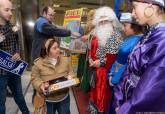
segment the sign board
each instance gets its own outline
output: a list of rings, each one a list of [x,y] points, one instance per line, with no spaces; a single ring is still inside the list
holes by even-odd
[[[64,27],[65,25],[67,29],[71,30],[71,32],[76,32],[80,33],[80,27],[81,19],[83,12],[83,8],[79,8],[81,9],[68,10],[66,11],[64,19]],[[61,40],[61,47],[66,49],[75,50],[82,50],[82,48],[85,49],[87,48],[85,47],[86,45],[82,42],[80,38],[76,38],[76,39],[71,36],[63,38]]]
[[[10,72],[18,75],[21,76],[27,67],[28,65],[25,61],[19,60],[15,61],[11,60],[12,55],[11,55],[8,53],[2,50],[0,50],[0,69],[3,69]]]

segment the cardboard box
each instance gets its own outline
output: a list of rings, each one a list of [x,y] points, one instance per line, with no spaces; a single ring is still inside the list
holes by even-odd
[[[73,79],[61,82],[54,84],[50,85],[50,87],[48,89],[48,93],[51,93],[61,89],[67,88],[78,84],[80,83],[80,80],[77,78],[75,78]]]

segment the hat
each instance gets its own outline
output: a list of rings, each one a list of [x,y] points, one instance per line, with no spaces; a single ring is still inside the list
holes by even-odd
[[[129,0],[132,2],[133,1],[142,2],[155,4],[165,8],[165,0]]]
[[[128,12],[123,12],[125,13],[121,13],[120,17],[119,21],[120,19],[120,22],[126,22],[131,23],[135,23],[135,21],[132,16],[132,14]]]

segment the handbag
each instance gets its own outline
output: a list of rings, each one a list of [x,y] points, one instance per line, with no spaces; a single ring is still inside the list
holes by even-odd
[[[46,110],[45,97],[40,97],[42,96],[35,95],[34,98],[34,114],[46,114]]]

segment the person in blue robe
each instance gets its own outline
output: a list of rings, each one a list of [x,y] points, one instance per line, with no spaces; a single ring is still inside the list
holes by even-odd
[[[108,76],[109,82],[111,86],[114,86],[118,84],[120,80],[120,78],[125,70],[126,69],[128,56],[131,52],[139,40],[140,40],[141,36],[142,35],[138,35],[141,33],[142,27],[136,23],[134,19],[132,18],[131,13],[127,12],[123,13],[121,13],[120,20],[121,24],[122,23],[124,27],[124,32],[126,36],[126,37],[123,42],[119,49],[117,58],[115,62],[113,64],[110,70],[109,71]],[[112,105],[114,103],[112,102],[111,101],[111,105],[109,114],[111,114],[115,113],[115,112]]]

